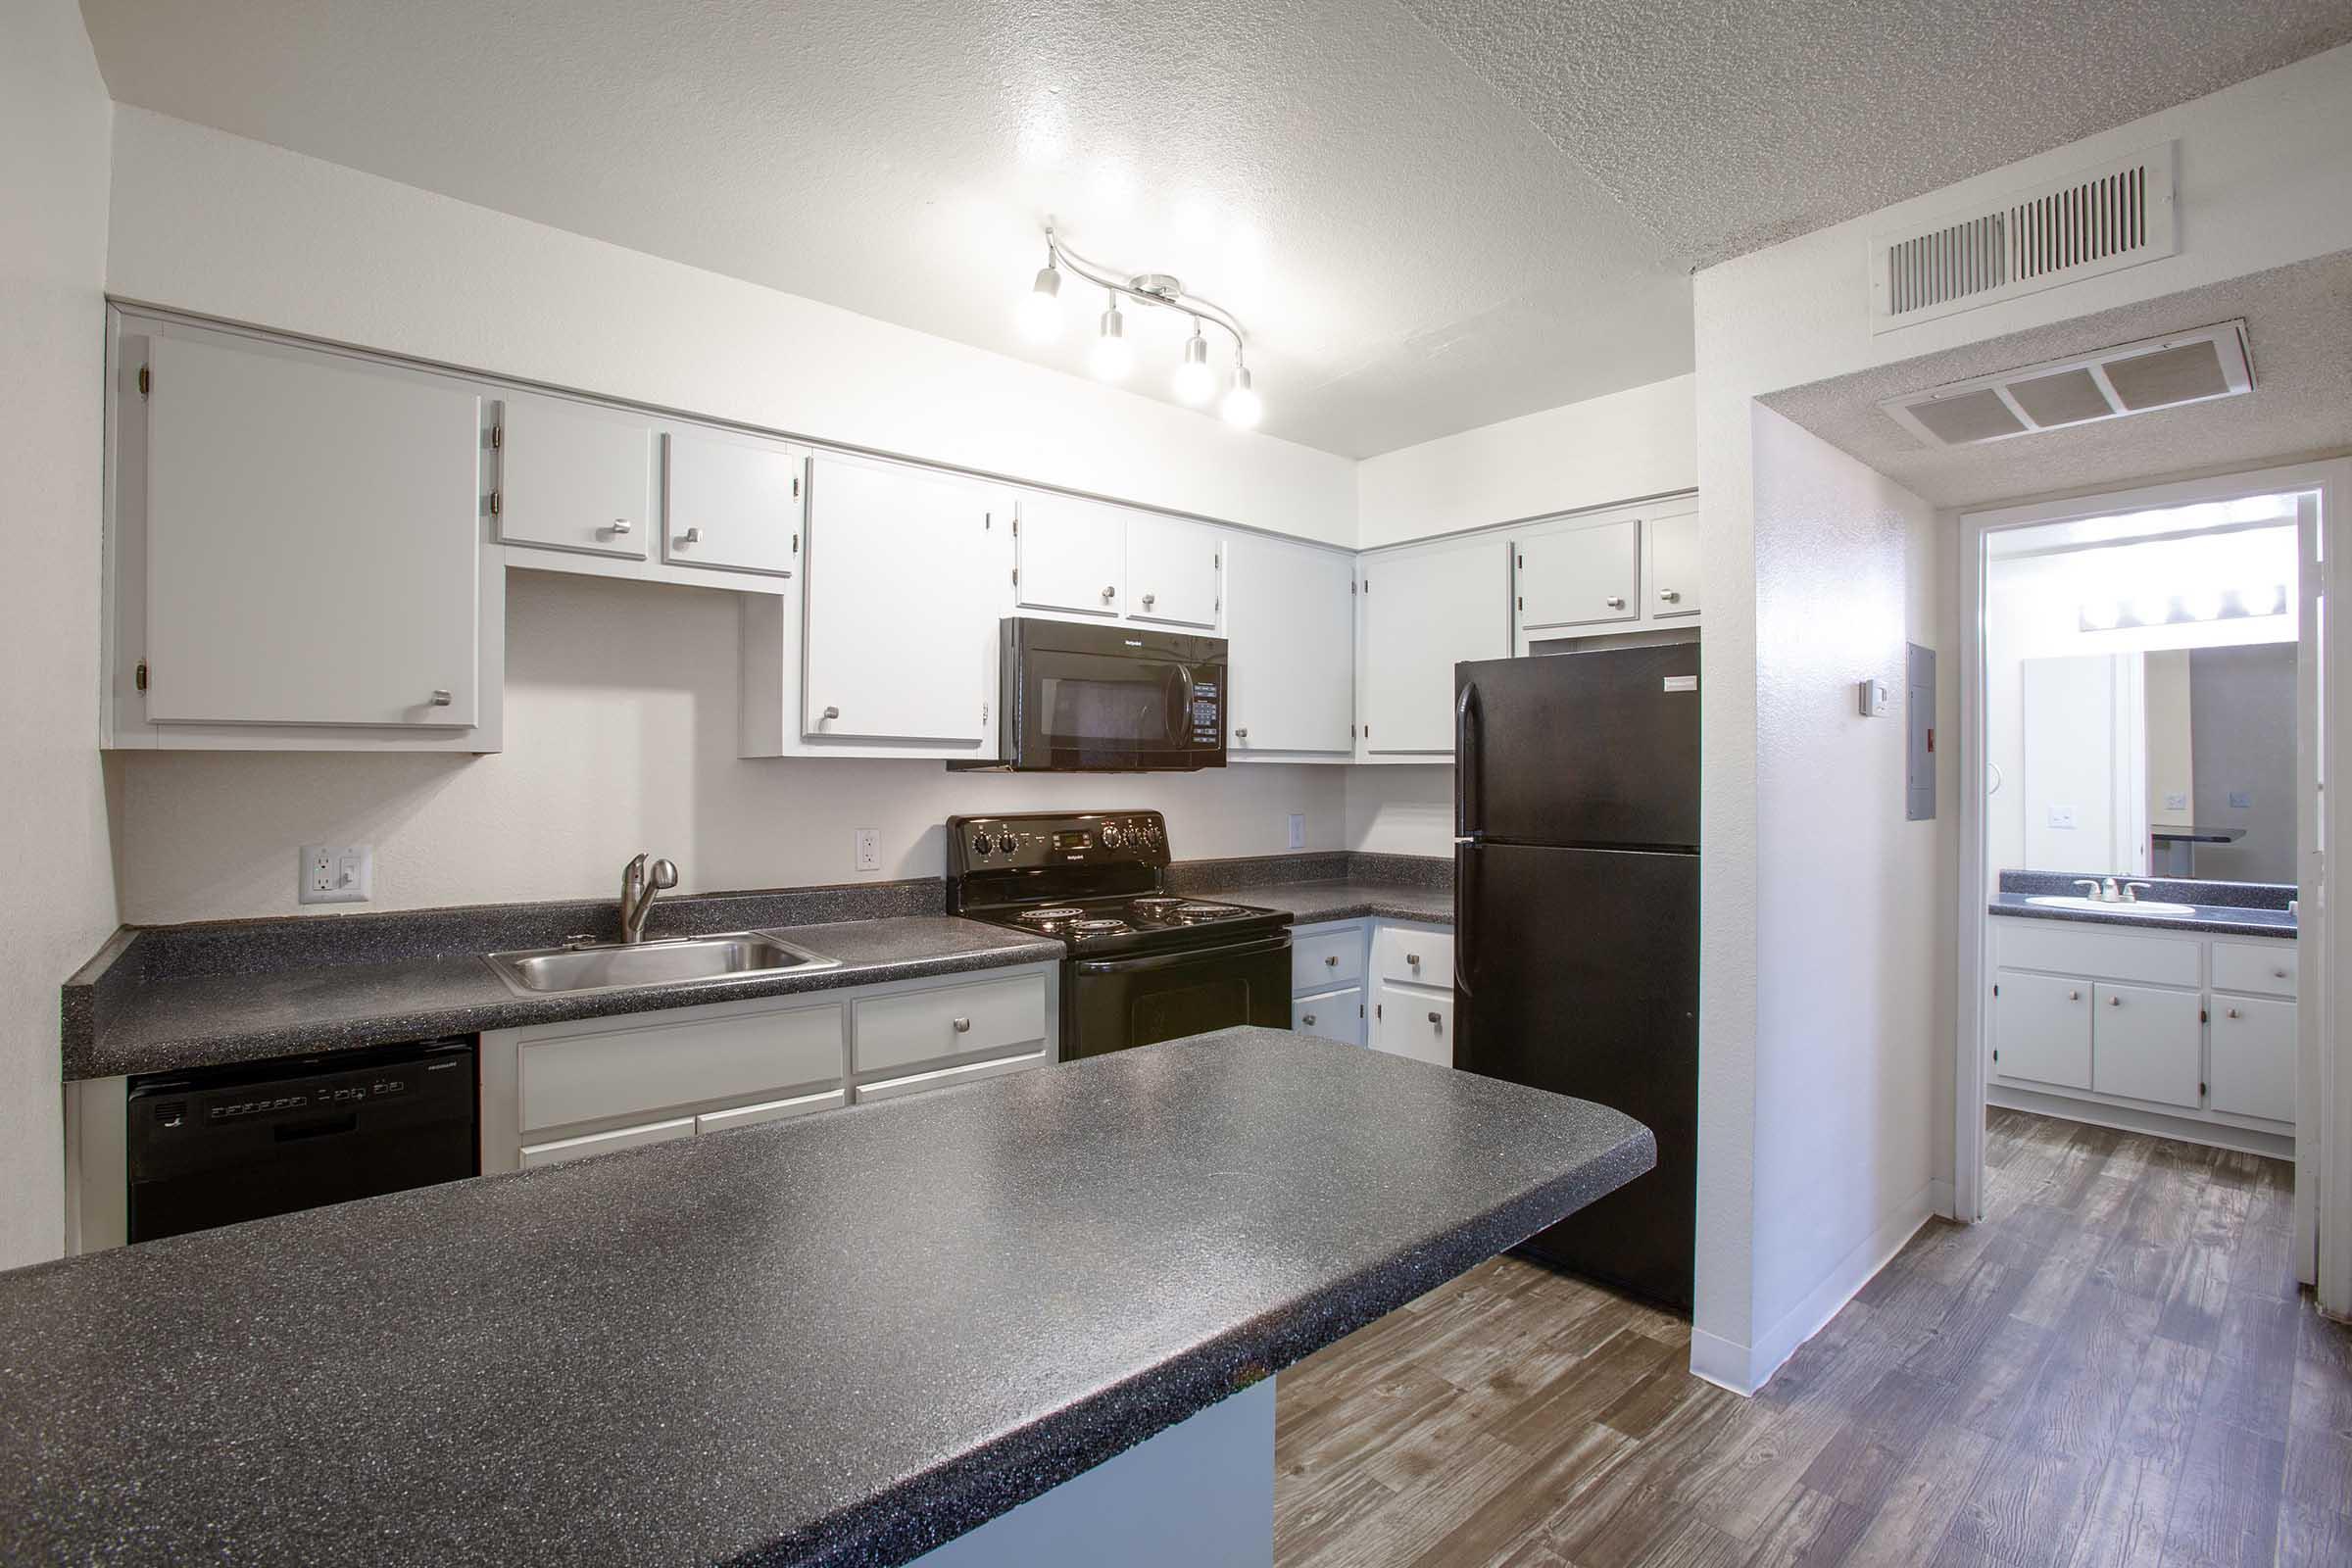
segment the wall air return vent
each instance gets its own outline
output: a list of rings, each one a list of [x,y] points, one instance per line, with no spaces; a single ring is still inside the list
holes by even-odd
[[[1872,330],[1883,332],[2175,254],[2179,246],[2174,202],[2176,146],[2168,141],[2104,166],[2018,191],[1925,227],[1879,233],[1871,239]]]
[[[1949,384],[1886,400],[1879,406],[1908,430],[1933,446],[1970,445],[2240,394],[2253,390],[2251,363],[2242,319]]]

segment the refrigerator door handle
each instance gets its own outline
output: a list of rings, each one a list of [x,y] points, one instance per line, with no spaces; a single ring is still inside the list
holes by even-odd
[[[1477,798],[1478,782],[1476,754],[1473,744],[1479,709],[1477,684],[1465,681],[1457,700],[1455,719],[1456,806],[1455,837],[1470,838],[1476,830],[1471,826],[1472,803]]]
[[[1469,980],[1478,956],[1472,918],[1478,901],[1476,868],[1479,862],[1479,847],[1474,841],[1457,844],[1454,905],[1455,941],[1453,984],[1458,997],[1467,998],[1474,990]],[[1457,1033],[1457,1062],[1460,1058],[1460,1041]]]

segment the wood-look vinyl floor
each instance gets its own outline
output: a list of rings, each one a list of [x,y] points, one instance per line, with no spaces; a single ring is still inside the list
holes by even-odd
[[[2352,1564],[2352,1329],[2319,1318],[2288,1266],[2290,1167],[2276,1161],[1998,1109],[1989,1114],[1987,1219],[1970,1228],[1935,1220],[1754,1398],[1744,1400],[1688,1375],[1689,1324],[1518,1258],[1497,1258],[1286,1371],[1278,1394],[1276,1559],[1281,1568],[1489,1563],[1513,1568],[1813,1568],[1844,1563],[2071,1568]]]

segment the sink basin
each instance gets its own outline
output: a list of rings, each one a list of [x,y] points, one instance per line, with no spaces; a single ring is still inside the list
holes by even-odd
[[[518,995],[565,994],[716,982],[836,966],[839,961],[812,953],[765,932],[738,932],[628,944],[603,944],[488,954],[489,966]]]
[[[2033,896],[2027,900],[2031,905],[2107,913],[2175,916],[2190,915],[2196,912],[2194,906],[2142,900],[2135,902],[2110,902],[2079,896]]]

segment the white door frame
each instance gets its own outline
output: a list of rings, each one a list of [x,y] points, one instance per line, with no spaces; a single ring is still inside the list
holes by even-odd
[[[2329,921],[2325,891],[2325,851],[2352,832],[2352,797],[2312,788],[2312,779],[2345,779],[2352,760],[2352,638],[2325,634],[2322,603],[2352,604],[2352,460],[2338,459],[1960,514],[1966,595],[1961,619],[1961,821],[1954,1196],[1955,1217],[1972,1220],[1982,1215],[1984,1145],[1987,834],[1984,785],[1985,747],[1984,624],[1988,535],[2018,527],[2259,495],[2301,492],[2317,495],[2319,508],[2302,508],[2298,684],[2300,877],[2302,898],[2298,935],[2299,1025],[2294,1250],[2298,1276],[2316,1285],[2324,1309],[2352,1315],[2352,1041],[2336,1028],[2336,974],[2352,972],[2352,921]]]

